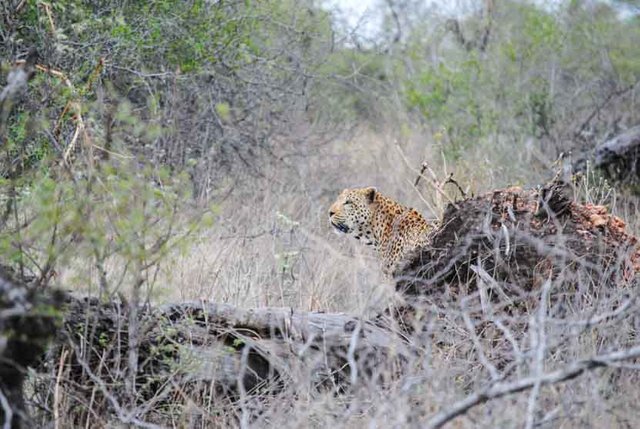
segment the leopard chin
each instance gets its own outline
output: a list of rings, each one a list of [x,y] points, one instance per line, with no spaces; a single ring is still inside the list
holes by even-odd
[[[335,221],[330,221],[331,224],[337,232],[343,233],[346,234],[349,232],[349,229],[345,224],[341,223],[333,222]]]

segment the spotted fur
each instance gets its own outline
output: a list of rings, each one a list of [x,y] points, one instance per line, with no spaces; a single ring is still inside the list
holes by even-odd
[[[398,263],[410,252],[423,245],[427,244],[427,234],[432,226],[414,209],[404,206],[380,194],[373,186],[367,188],[344,189],[329,209],[329,219],[332,226],[339,232],[351,235],[378,250],[384,272],[391,273]]]

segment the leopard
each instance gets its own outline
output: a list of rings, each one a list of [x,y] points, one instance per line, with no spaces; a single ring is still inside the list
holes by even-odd
[[[348,188],[343,190],[328,211],[330,224],[337,233],[350,235],[367,245],[373,247],[377,251],[382,270],[385,274],[392,274],[409,255],[429,243],[429,234],[433,229],[435,222],[428,221],[415,209],[405,206],[382,194],[374,187]]]

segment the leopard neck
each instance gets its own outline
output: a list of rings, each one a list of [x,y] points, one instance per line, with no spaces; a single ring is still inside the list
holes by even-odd
[[[402,209],[402,213],[406,213],[408,208],[399,204],[393,200],[378,193],[376,193],[373,204],[375,205],[373,212],[374,212],[373,226],[374,243],[377,248],[380,248],[386,245],[388,240],[392,237],[392,233],[394,222],[398,216],[402,216],[402,214],[398,215],[392,208],[398,207]]]

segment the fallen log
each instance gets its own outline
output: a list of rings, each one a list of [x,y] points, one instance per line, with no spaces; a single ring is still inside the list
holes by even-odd
[[[637,183],[640,178],[640,165],[638,162],[640,155],[640,126],[635,126],[625,131],[611,139],[597,145],[594,151],[595,155],[595,160],[594,165],[606,173],[610,178],[623,183]]]
[[[45,408],[53,407],[55,383],[64,383],[64,390],[92,409],[116,414],[121,422],[137,425],[133,410],[141,407],[162,410],[167,403],[175,402],[176,386],[181,386],[181,402],[215,401],[223,405],[229,400],[236,402],[248,397],[267,396],[304,387],[311,391],[332,389],[338,392],[368,383],[384,383],[392,374],[399,373],[412,354],[412,348],[399,331],[345,314],[302,312],[289,308],[242,309],[228,305],[203,302],[187,302],[140,309],[138,331],[140,335],[138,371],[135,382],[135,397],[127,397],[126,370],[112,371],[126,366],[128,347],[127,336],[128,306],[118,301],[104,303],[94,298],[68,296],[65,308],[66,317],[56,345],[47,361],[50,374],[63,374],[62,379],[52,376],[42,388],[50,393]]]

